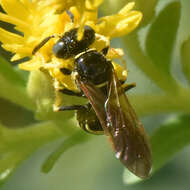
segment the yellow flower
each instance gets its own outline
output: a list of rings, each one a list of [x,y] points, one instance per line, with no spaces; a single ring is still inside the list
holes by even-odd
[[[0,28],[1,35],[0,36],[0,40],[3,44],[2,47],[8,51],[15,53],[11,60],[13,61],[18,60],[24,57],[30,57],[30,60],[19,65],[19,68],[30,71],[34,70],[43,69],[47,70],[55,81],[55,88],[61,89],[65,87],[76,92],[77,89],[71,75],[64,75],[60,70],[60,68],[66,68],[73,69],[73,58],[65,60],[56,58],[52,51],[52,47],[60,37],[66,32],[74,28],[78,28],[78,39],[82,39],[84,26],[87,25],[93,28],[96,34],[96,38],[94,43],[90,47],[98,50],[99,51],[110,45],[110,41],[112,38],[124,35],[135,29],[139,23],[142,17],[141,12],[133,11],[134,3],[129,3],[116,14],[114,15],[98,18],[98,7],[102,2],[102,0],[26,0],[0,0],[0,3],[6,13],[0,13],[0,20],[15,25],[15,29],[20,32],[20,35],[5,30]],[[120,48],[116,49],[110,48],[107,55],[107,58],[112,59],[118,58],[122,59],[123,52]],[[125,80],[127,76],[127,70],[123,67],[113,62],[114,67],[119,78]],[[56,37],[51,39],[33,55],[32,52],[37,45],[43,40],[52,35]]]

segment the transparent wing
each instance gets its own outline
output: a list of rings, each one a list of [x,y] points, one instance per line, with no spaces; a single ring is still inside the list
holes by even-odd
[[[135,112],[129,102],[116,76],[114,71],[112,71],[112,75],[110,81],[109,87],[108,98],[97,88],[92,84],[88,83],[79,82],[80,87],[88,98],[99,119],[102,126],[111,143],[113,148],[116,153],[116,157],[133,173],[141,178],[145,178],[149,175],[151,168],[152,163],[151,158],[151,153],[150,148],[144,129]]]
[[[78,79],[78,83],[81,89],[85,95],[88,99],[90,103],[95,111],[98,118],[105,132],[106,132],[106,113],[104,107],[105,103],[107,99],[107,98],[101,91],[101,90],[91,83],[85,83],[79,80]]]
[[[152,162],[151,157],[151,153],[149,143],[142,124],[138,118],[134,110],[130,104],[117,78],[117,77],[113,70],[112,78],[110,81],[110,85],[108,97],[105,104],[106,119],[107,128],[110,140],[111,140],[113,148],[116,153],[116,157],[119,158],[122,163],[132,172],[136,175],[142,178],[148,177],[151,169]]]

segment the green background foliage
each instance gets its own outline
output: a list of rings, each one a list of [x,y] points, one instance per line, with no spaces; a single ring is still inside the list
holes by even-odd
[[[175,190],[181,189],[185,190],[189,188],[190,168],[189,161],[190,155],[189,151],[190,137],[190,63],[190,24],[189,20],[190,0],[134,0],[136,4],[136,9],[141,10],[144,16],[140,27],[130,34],[122,39],[113,39],[113,46],[125,49],[127,63],[129,71],[128,82],[137,82],[137,87],[128,94],[130,100],[141,119],[150,137],[153,156],[153,168],[151,178],[145,181],[140,180],[127,171],[115,157],[109,145],[105,136],[95,136],[87,134],[77,128],[77,124],[72,112],[68,113],[53,113],[51,105],[54,100],[53,90],[50,81],[47,76],[39,72],[28,73],[17,69],[17,65],[13,66],[9,62],[10,55],[2,50],[0,52],[0,148],[0,188],[4,190],[14,189],[23,190],[44,189],[48,190],[56,188],[57,190],[61,189],[76,190],[74,189],[93,190],[97,189],[122,190],[126,189],[133,190],[166,189],[171,188]],[[106,0],[100,10],[102,15],[115,13],[130,0]],[[0,23],[1,26],[11,28],[4,23]],[[73,101],[67,97],[67,101]]]

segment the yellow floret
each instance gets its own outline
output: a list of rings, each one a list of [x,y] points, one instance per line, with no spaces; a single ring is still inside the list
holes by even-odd
[[[124,35],[130,32],[136,28],[142,18],[141,12],[132,10],[134,3],[130,3],[121,9],[117,14],[98,18],[98,7],[102,2],[102,0],[32,0],[34,1],[26,0],[19,1],[17,0],[1,0],[0,3],[6,13],[0,13],[0,20],[6,22],[10,23],[15,25],[15,29],[19,31],[21,35],[12,33],[1,28],[0,29],[1,34],[0,36],[0,40],[3,44],[2,47],[8,51],[11,51],[14,55],[11,60],[14,61],[28,56],[30,60],[19,65],[20,69],[31,71],[41,69],[46,69],[49,73],[56,83],[56,88],[63,88],[65,87],[76,92],[77,88],[71,75],[67,76],[60,72],[60,68],[64,67],[74,69],[74,64],[73,59],[66,60],[58,59],[53,55],[52,48],[53,46],[59,38],[61,36],[70,29],[78,27],[78,39],[82,38],[84,27],[85,25],[89,25],[95,30],[96,36],[95,42],[89,47],[100,51],[104,48],[110,45],[110,41],[112,38]],[[126,68],[115,63],[113,63],[114,67],[119,79],[125,81],[127,76],[127,72]],[[122,49],[115,49],[111,48],[108,53],[107,58],[111,60],[117,58],[122,59],[123,53]],[[54,34],[56,37],[49,40],[36,54],[32,55],[33,49],[44,39]],[[72,22],[71,18],[66,12],[68,9],[74,16],[74,21]]]

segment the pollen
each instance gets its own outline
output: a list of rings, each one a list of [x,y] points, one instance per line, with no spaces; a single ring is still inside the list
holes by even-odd
[[[65,60],[60,58],[56,58],[52,50],[54,44],[67,32],[74,28],[78,28],[77,37],[78,41],[82,39],[84,31],[84,26],[90,26],[95,32],[95,41],[89,46],[100,52],[103,48],[110,47],[110,42],[112,38],[123,36],[135,29],[138,25],[142,18],[142,12],[132,10],[135,4],[132,2],[127,4],[116,14],[99,18],[98,15],[98,8],[101,4],[103,0],[32,0],[24,0],[20,1],[16,0],[1,0],[0,3],[5,13],[0,13],[0,20],[14,25],[18,33],[13,33],[2,28],[0,28],[1,35],[0,36],[0,40],[4,49],[13,53],[11,61],[15,61],[28,56],[29,60],[20,64],[18,68],[29,71],[38,70],[47,70],[56,83],[55,88],[58,89],[67,88],[73,91],[78,91],[72,75],[65,75],[61,71],[62,67],[73,71],[74,65],[74,59],[70,58]],[[119,49],[109,48],[108,52],[106,56],[111,60],[116,59],[120,59],[123,64],[124,62],[123,57],[123,50]],[[124,63],[121,67],[118,63],[113,62],[114,68],[120,80],[125,80],[127,76],[127,71]],[[35,48],[42,42],[50,36],[54,36],[42,45],[37,52],[33,53]]]

